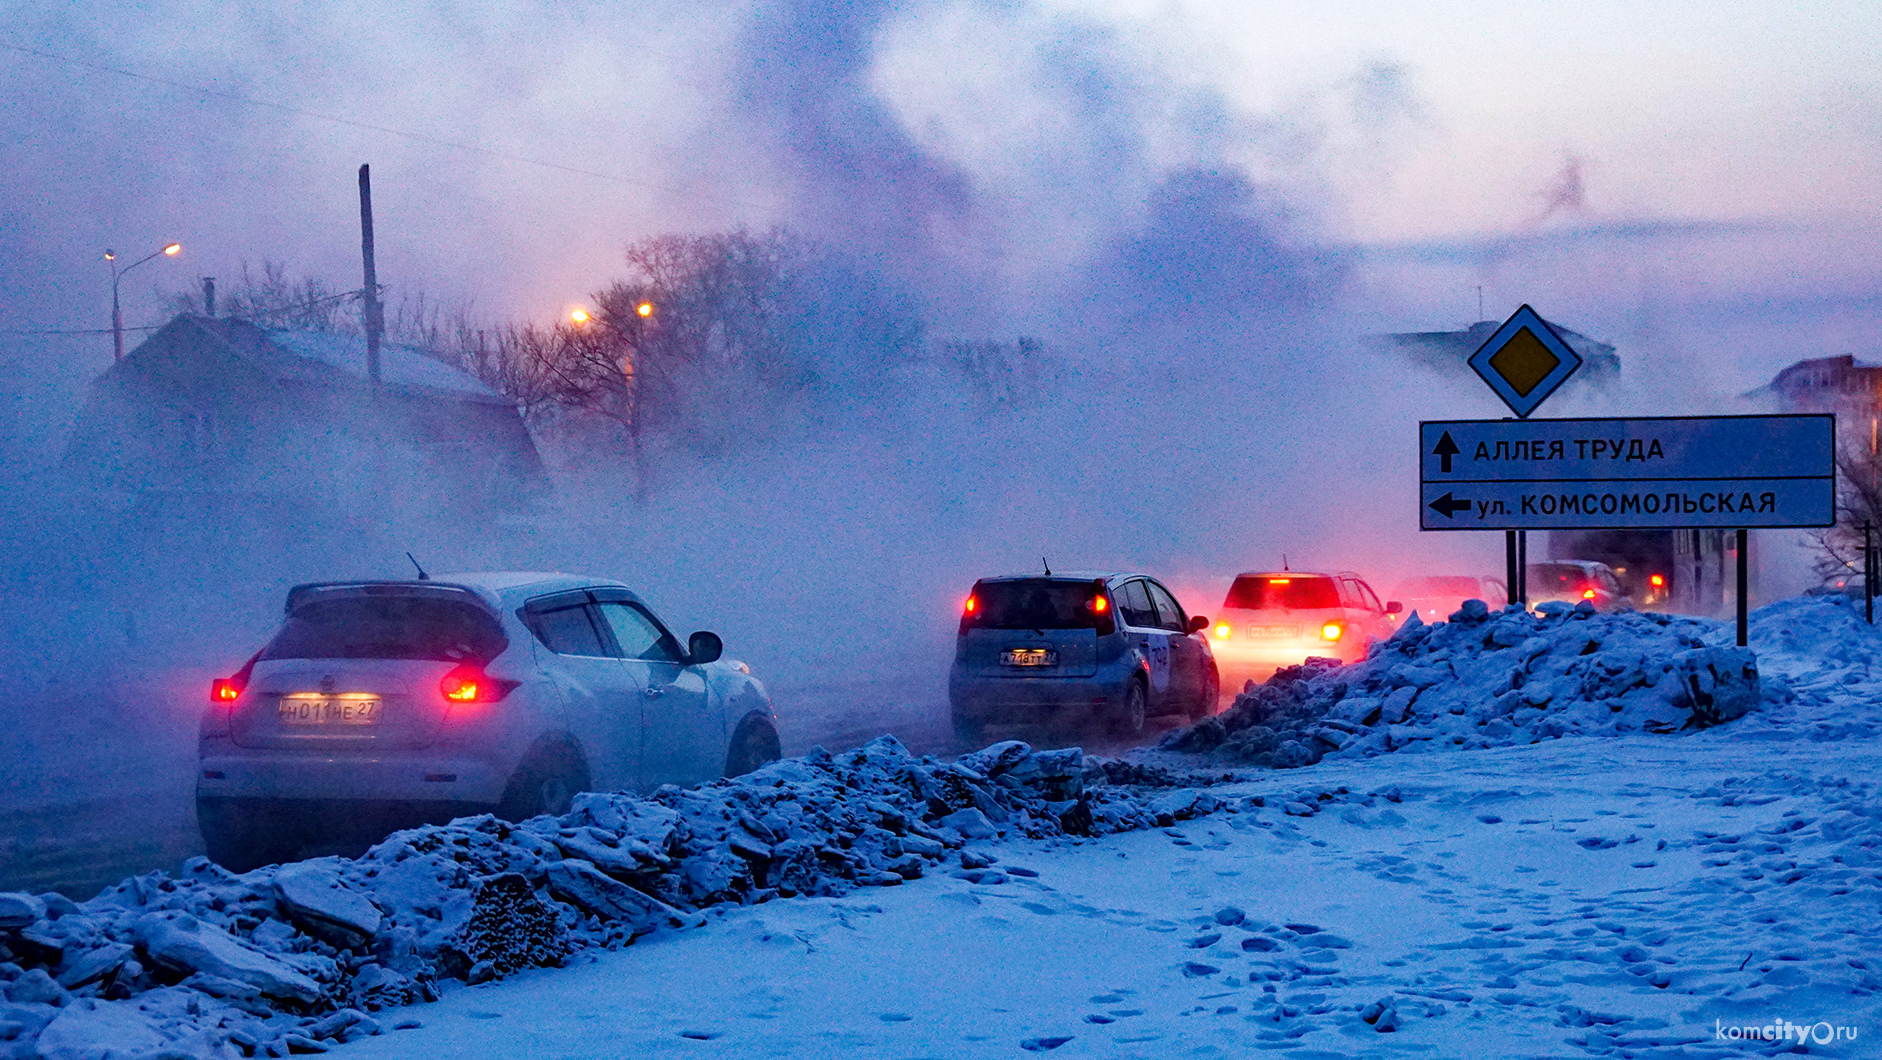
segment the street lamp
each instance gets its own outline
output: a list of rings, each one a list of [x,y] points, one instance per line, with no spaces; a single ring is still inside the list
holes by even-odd
[[[119,282],[122,276],[138,266],[159,256],[174,256],[180,252],[181,244],[173,242],[127,266],[120,269],[117,264],[117,257],[114,251],[107,249],[104,254],[104,259],[112,265],[112,328],[115,358],[120,361],[124,355],[122,336],[122,326],[119,299]]]

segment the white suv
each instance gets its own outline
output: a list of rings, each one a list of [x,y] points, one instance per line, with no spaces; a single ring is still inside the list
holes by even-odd
[[[720,637],[696,631],[684,648],[645,604],[622,584],[557,574],[483,572],[416,581],[327,583],[298,586],[289,593],[283,626],[237,675],[214,683],[199,737],[198,820],[211,858],[237,870],[291,857],[308,841],[491,811],[511,821],[566,810],[575,792],[696,783],[748,771],[779,756],[776,721],[767,693],[744,664],[722,659]]]

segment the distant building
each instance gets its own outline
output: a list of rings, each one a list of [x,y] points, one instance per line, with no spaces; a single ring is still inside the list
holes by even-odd
[[[173,319],[94,380],[64,456],[64,470],[72,481],[135,505],[180,498],[205,510],[263,505],[279,514],[325,510],[433,508],[477,512],[516,510],[549,487],[543,463],[515,405],[481,381],[412,347],[382,345],[380,383],[368,379],[365,340],[355,335],[267,329],[243,320],[185,315]]]
[[[1480,321],[1461,331],[1446,331],[1395,333],[1384,336],[1388,345],[1415,363],[1442,373],[1456,375],[1473,375],[1467,361],[1501,326],[1499,322]],[[1602,387],[1619,379],[1620,361],[1614,347],[1549,321],[1550,326],[1563,341],[1583,359],[1583,364],[1569,381],[1571,385],[1580,381]]]
[[[1774,400],[1788,411],[1813,411],[1853,413],[1866,417],[1873,416],[1882,404],[1882,367],[1858,363],[1853,356],[1844,355],[1799,361],[1784,369],[1767,386],[1746,395],[1751,398],[1766,397]]]

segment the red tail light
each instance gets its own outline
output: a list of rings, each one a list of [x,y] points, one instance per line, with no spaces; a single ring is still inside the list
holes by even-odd
[[[1091,602],[1091,610],[1096,614],[1103,614],[1108,610],[1109,604],[1108,599],[1102,595],[1096,595]]]
[[[489,703],[501,701],[520,682],[490,677],[484,671],[480,665],[465,663],[455,667],[440,680],[440,691],[446,700],[453,703]]]
[[[259,651],[250,657],[237,673],[227,678],[216,678],[212,682],[210,699],[212,703],[219,705],[231,703],[237,700],[248,684],[254,667],[261,654]]]
[[[1665,579],[1663,575],[1655,574],[1650,577],[1650,583],[1655,589],[1664,587]]]

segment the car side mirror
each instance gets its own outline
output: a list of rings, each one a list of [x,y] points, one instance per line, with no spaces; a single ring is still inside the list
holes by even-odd
[[[1405,609],[1401,601],[1387,601],[1385,609],[1385,613],[1389,615],[1397,614]]]
[[[710,663],[718,660],[723,653],[723,641],[717,634],[709,631],[698,631],[691,634],[688,646],[689,652],[688,665],[697,665]]]
[[[1209,620],[1206,616],[1198,615],[1191,615],[1188,621],[1188,632],[1193,633],[1199,632],[1208,628],[1210,624]]]

